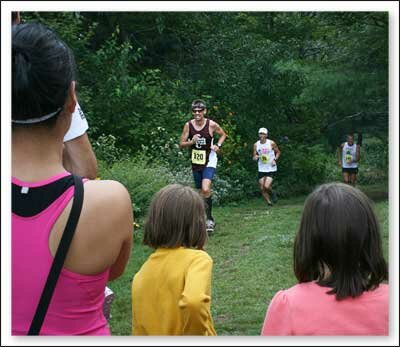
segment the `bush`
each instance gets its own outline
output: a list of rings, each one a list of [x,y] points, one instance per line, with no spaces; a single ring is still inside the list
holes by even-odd
[[[239,201],[253,196],[258,193],[257,172],[256,166],[252,167],[238,163],[234,163],[228,164],[227,160],[217,169],[217,173],[213,182],[213,191],[216,204],[223,204],[229,202]]]
[[[112,166],[115,163],[121,160],[126,156],[122,150],[116,146],[116,139],[113,135],[109,134],[107,135],[103,134],[98,137],[96,141],[93,141],[92,145],[97,159],[102,162],[102,165],[105,164],[108,166]]]
[[[132,158],[123,158],[121,150],[116,147],[114,138],[110,135],[103,135],[93,144],[99,160],[99,169],[100,177],[104,179],[114,179],[125,185],[131,195],[135,216],[144,216],[154,194],[165,185],[176,183],[194,187],[189,157],[177,145],[173,138],[161,127],[153,130],[153,140],[148,147],[144,147],[141,154]],[[316,186],[323,183],[342,180],[341,169],[338,167],[336,153],[326,153],[322,145],[310,146],[290,143],[279,146],[283,154],[278,163],[278,171],[273,186],[279,197],[286,197],[309,193]],[[222,153],[212,185],[213,195],[213,202],[217,205],[244,200],[259,195],[259,190],[257,182],[257,166],[251,159],[242,155],[242,162],[232,162],[230,156],[223,157]],[[359,184],[376,183],[377,179],[387,179],[384,166],[380,166],[379,158],[386,153],[384,148],[379,147],[375,141],[363,146]]]
[[[156,164],[150,165],[144,156],[137,157],[123,160],[116,162],[113,166],[108,168],[103,165],[99,165],[100,177],[103,179],[110,179],[118,181],[126,187],[130,194],[132,200],[135,217],[142,216],[146,213],[153,195],[163,187],[174,181],[174,177],[169,172],[168,168]]]
[[[143,217],[146,213],[153,195],[166,185],[176,183],[189,186],[195,189],[190,162],[186,161],[186,167],[182,168],[173,168],[167,163],[148,156],[143,154],[130,158],[125,158],[121,160],[115,160],[115,156],[110,154],[107,158],[112,158],[105,161],[102,157],[98,162],[100,179],[109,179],[119,181],[126,187],[130,194],[132,200],[134,213],[136,217]],[[240,171],[239,169],[232,171],[237,175],[225,176],[216,174],[214,178],[212,187],[213,193],[213,201],[216,205],[241,200],[258,191],[258,187],[256,183],[255,176],[249,174],[244,170]]]
[[[364,140],[363,146],[361,148],[361,157],[359,165],[359,169],[358,182],[361,184],[373,184],[386,182],[387,185],[388,177],[388,164],[389,166],[388,158],[389,160],[388,151],[388,142],[385,143],[380,140],[376,138],[369,138]]]
[[[151,139],[147,142],[147,146],[142,144],[142,154],[148,158],[152,158],[162,164],[169,167],[173,172],[185,170],[188,165],[189,158],[187,149],[183,149],[179,147],[179,138],[169,133],[162,125],[150,130],[149,138]]]
[[[342,168],[338,165],[337,152],[328,155],[327,153],[327,157],[325,175],[324,179],[322,183],[335,182],[342,181]]]
[[[312,146],[300,144],[286,144],[279,147],[282,152],[282,160],[279,160],[278,169],[278,176],[279,184],[275,185],[275,189],[278,189],[279,195],[284,197],[307,193],[317,185],[325,181],[327,164],[331,162],[330,157],[324,150],[323,145],[314,145]]]

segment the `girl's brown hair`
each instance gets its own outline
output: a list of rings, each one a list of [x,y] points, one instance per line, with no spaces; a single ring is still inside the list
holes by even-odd
[[[204,201],[200,195],[190,187],[177,184],[172,184],[163,188],[153,197],[145,224],[143,243],[153,248],[170,248],[182,247],[202,249],[208,237],[206,227]]]
[[[372,204],[368,197],[358,189],[341,183],[332,183],[319,186],[306,200],[299,230],[296,236],[294,248],[294,271],[299,283],[316,280],[319,285],[330,287],[329,294],[336,294],[337,299],[359,296],[363,291],[375,288],[388,277],[387,265],[382,253],[381,239],[378,221],[374,212]]]

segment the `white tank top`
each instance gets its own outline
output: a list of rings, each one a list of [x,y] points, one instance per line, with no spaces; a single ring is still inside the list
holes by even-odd
[[[84,134],[88,129],[88,123],[84,114],[78,103],[77,103],[74,111],[72,115],[70,127],[64,137],[64,142],[66,142],[74,139]]]
[[[268,139],[267,139],[265,143],[263,144],[259,141],[257,141],[256,146],[256,151],[259,157],[258,162],[258,171],[261,172],[273,172],[277,171],[277,165],[272,166],[272,162],[275,158],[275,153],[273,149],[272,148],[272,141]]]
[[[357,145],[353,143],[352,147],[346,142],[345,141],[342,151],[342,167],[345,168],[357,168],[359,163],[355,162],[356,158],[356,149]]]

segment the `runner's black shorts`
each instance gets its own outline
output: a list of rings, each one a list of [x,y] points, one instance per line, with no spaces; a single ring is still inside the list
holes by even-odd
[[[342,168],[342,173],[346,173],[344,172],[351,174],[357,174],[358,172],[358,168]]]
[[[277,172],[258,172],[258,180],[259,180],[264,177],[269,177],[274,178],[274,177],[276,173]]]

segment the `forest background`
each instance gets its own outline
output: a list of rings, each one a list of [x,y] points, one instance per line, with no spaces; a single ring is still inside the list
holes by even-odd
[[[359,180],[360,185],[379,185],[381,191],[387,194],[388,178],[388,12],[23,12],[23,21],[39,21],[52,27],[74,51],[77,64],[78,100],[89,122],[89,135],[99,162],[99,177],[122,181],[132,195],[135,217],[142,218],[154,193],[166,184],[174,182],[192,185],[188,152],[179,148],[179,139],[184,123],[191,118],[190,105],[193,99],[202,97],[208,104],[208,117],[219,123],[229,135],[222,148],[213,188],[215,204],[238,203],[258,195],[256,163],[252,161],[252,147],[258,138],[257,132],[260,127],[269,128],[269,137],[277,143],[282,153],[278,168],[279,174],[274,184],[279,197],[284,198],[307,194],[319,183],[341,180],[341,171],[337,164],[337,149],[347,133],[363,133]]]

